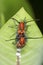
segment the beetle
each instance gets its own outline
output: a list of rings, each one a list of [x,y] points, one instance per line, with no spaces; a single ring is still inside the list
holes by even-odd
[[[23,48],[26,44],[27,39],[38,39],[43,37],[35,37],[37,38],[31,37],[27,37],[25,34],[27,26],[28,21],[27,23],[25,20],[20,22],[14,18],[10,18],[13,20],[17,22],[19,24],[15,26],[18,26],[17,33],[16,39],[15,37],[16,41],[16,47],[19,48]],[[40,19],[34,19],[38,21]],[[30,20],[29,22],[33,21],[34,20]],[[14,40],[15,39],[10,39],[10,40]]]

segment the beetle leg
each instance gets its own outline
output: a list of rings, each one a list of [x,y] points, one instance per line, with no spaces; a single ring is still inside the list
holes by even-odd
[[[17,42],[15,40],[15,44],[13,41],[12,44],[15,45],[16,45]]]
[[[15,40],[17,38],[14,39],[4,40],[7,41]]]
[[[9,26],[7,27],[14,28],[13,26]],[[17,27],[17,26],[16,25],[16,27]]]
[[[43,37],[43,36],[41,37],[26,37],[26,39],[42,39]]]

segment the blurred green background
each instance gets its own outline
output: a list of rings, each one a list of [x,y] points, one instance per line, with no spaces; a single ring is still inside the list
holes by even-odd
[[[26,1],[30,2],[32,7],[35,14],[35,18],[39,18],[40,19],[39,23],[37,20],[36,22],[40,29],[43,35],[43,0],[28,0]]]
[[[24,7],[29,14],[33,17],[34,17],[34,16],[30,3],[25,0],[18,0],[20,1],[16,0],[0,0],[0,29],[3,25],[3,24],[9,20],[21,7]]]

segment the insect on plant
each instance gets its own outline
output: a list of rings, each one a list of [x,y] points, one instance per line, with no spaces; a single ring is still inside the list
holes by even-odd
[[[25,20],[20,22],[14,18],[11,19],[14,20],[15,23],[15,21],[19,24],[15,26],[17,26],[17,35],[15,39],[9,39],[12,40],[16,40],[16,47],[19,48],[23,48],[26,44],[27,39],[38,39],[43,37],[35,37],[37,38],[32,37],[28,37],[25,35],[27,30],[27,27],[30,26],[26,24],[29,22],[35,21],[33,20],[27,21],[24,19]],[[39,21],[39,19],[34,19],[37,21]],[[10,26],[9,25],[9,27],[10,27]],[[11,26],[11,28],[12,28],[12,27]]]

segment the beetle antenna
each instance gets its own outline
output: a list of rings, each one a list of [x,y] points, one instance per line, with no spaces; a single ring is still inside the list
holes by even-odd
[[[26,23],[26,16],[24,19],[24,23]]]
[[[16,21],[17,23],[21,23],[19,21],[14,18],[11,18],[11,19]]]
[[[33,20],[27,21],[24,23],[28,23],[34,21],[40,21],[40,19],[35,19]]]
[[[41,20],[39,19],[36,19],[32,20],[26,22],[31,22],[36,20],[37,21]]]

